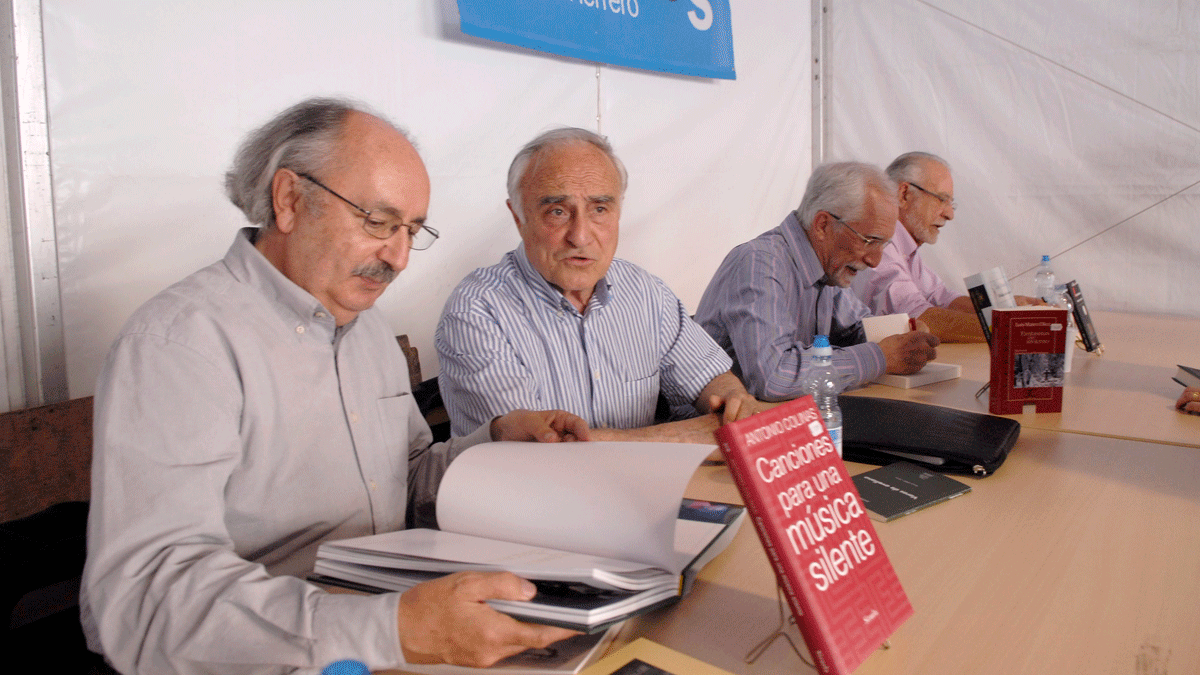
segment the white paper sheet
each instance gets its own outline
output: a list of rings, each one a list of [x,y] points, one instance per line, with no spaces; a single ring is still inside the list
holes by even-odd
[[[439,488],[437,515],[441,529],[533,545],[546,541],[549,532],[562,549],[649,564],[678,574],[682,567],[674,549],[674,532],[683,493],[694,471],[715,446],[666,443],[589,443],[549,444],[527,443],[488,443],[467,450],[452,463]],[[539,486],[538,491],[507,488],[513,485]]]

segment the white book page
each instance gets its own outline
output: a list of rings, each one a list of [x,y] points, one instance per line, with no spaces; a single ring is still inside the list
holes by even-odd
[[[675,552],[680,570],[698,556],[726,526],[724,524],[687,520],[679,520],[675,536]]]
[[[471,447],[453,461],[440,485],[437,504],[438,527],[454,532],[647,564],[678,574],[683,568],[675,551],[675,528],[683,492],[697,467],[716,446],[697,444],[608,442],[540,444],[536,443],[497,442]]]
[[[570,552],[491,538],[481,538],[445,530],[411,529],[338,541],[322,545],[321,556],[329,559],[376,566],[435,571],[446,569],[445,561],[467,564],[464,568],[486,565],[519,573],[526,572],[532,578],[559,578],[537,575],[538,571],[571,572],[589,576],[594,568],[619,573],[626,573],[653,568],[643,564],[605,557]],[[430,564],[424,565],[420,559],[428,559]],[[658,571],[659,575],[670,578],[665,572]]]
[[[877,343],[890,336],[910,332],[909,316],[906,312],[886,315],[864,317],[861,321],[867,341]]]

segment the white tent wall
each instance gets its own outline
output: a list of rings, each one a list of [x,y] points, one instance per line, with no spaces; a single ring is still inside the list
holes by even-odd
[[[288,105],[308,95],[345,95],[362,100],[414,132],[433,179],[431,223],[445,234],[433,249],[412,255],[409,269],[379,303],[396,330],[412,335],[428,377],[438,371],[431,338],[444,298],[467,271],[494,262],[519,241],[504,205],[504,173],[514,151],[537,132],[566,123],[609,134],[631,173],[618,254],[660,274],[693,310],[708,279],[729,248],[778,223],[798,201],[811,165],[810,3],[733,2],[737,81],[685,78],[593,64],[477,40],[460,33],[454,0],[251,1],[42,0],[67,370],[72,397],[90,394],[110,342],[131,312],[155,292],[222,255],[243,218],[223,197],[222,176],[242,135]],[[1078,278],[1093,309],[1127,309],[1200,316],[1200,294],[1195,293],[1200,169],[1200,9],[1196,4],[1151,0],[1135,3],[828,0],[827,159],[855,158],[884,164],[901,151],[923,148],[945,156],[955,168],[958,217],[922,255],[955,288],[964,275],[1001,264],[1022,292],[1040,253],[1052,254],[1060,279]]]
[[[398,333],[408,333],[420,351],[425,376],[438,372],[432,336],[443,302],[459,279],[476,267],[492,264],[520,241],[504,204],[506,167],[518,148],[537,133],[557,125],[581,126],[607,133],[631,172],[618,253],[663,277],[693,311],[713,270],[731,247],[774,225],[798,202],[811,165],[808,3],[733,3],[737,81],[678,77],[591,64],[477,40],[460,33],[454,0],[251,1],[43,0],[43,18],[67,363],[71,396],[90,395],[110,343],[132,311],[157,291],[223,255],[243,218],[223,197],[222,176],[243,134],[290,104],[310,95],[345,95],[365,102],[414,133],[434,184],[429,222],[444,235],[432,249],[412,254],[409,266],[378,303]]]
[[[945,157],[953,166],[958,212],[934,246],[921,247],[921,256],[952,288],[963,289],[962,277],[999,265],[1006,269],[1016,293],[1032,293],[1032,270],[1042,254],[1050,254],[1059,281],[1078,279],[1090,308],[1200,316],[1197,264],[1200,254],[1200,3],[1171,0],[1124,2],[1008,0],[1001,2],[950,0],[831,1],[829,70],[828,143],[830,159],[857,158],[885,165],[902,151],[927,150]]]

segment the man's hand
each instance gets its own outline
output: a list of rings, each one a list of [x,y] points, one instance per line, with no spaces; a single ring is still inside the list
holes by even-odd
[[[1042,299],[1028,296],[1014,295],[1014,298],[1017,306],[1031,306],[1046,305],[1049,304]]]
[[[704,388],[696,400],[696,408],[703,413],[718,413],[721,425],[742,419],[773,406],[759,401],[748,393],[741,381],[729,371],[714,378]]]
[[[537,593],[533,584],[507,572],[461,572],[418,584],[402,594],[398,613],[400,641],[405,660],[411,663],[446,663],[475,667],[487,667],[499,660],[530,648],[542,648],[578,633],[562,628],[519,622],[490,608],[484,601],[488,599],[529,600]]]
[[[1191,414],[1200,415],[1200,387],[1186,387],[1175,404],[1176,409]]]
[[[492,441],[522,441],[555,442],[585,441],[590,440],[588,425],[582,418],[562,410],[535,411],[523,410],[514,410],[492,421],[490,429]]]
[[[889,336],[878,343],[884,354],[887,365],[887,372],[893,374],[911,374],[920,370],[927,362],[936,358],[936,347],[940,342],[938,338],[929,333],[922,331],[909,331],[911,332]]]

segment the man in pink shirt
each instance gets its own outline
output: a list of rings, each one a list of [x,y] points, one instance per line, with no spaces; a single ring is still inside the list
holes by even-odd
[[[899,156],[886,168],[886,173],[897,185],[899,219],[891,242],[883,249],[881,262],[875,269],[855,280],[854,290],[875,315],[904,313],[925,323],[931,332],[943,342],[984,342],[984,337],[969,296],[950,291],[934,271],[925,266],[918,253],[920,245],[936,243],[940,230],[955,214],[954,188],[950,167],[944,159],[926,152],[909,152]],[[1017,296],[1018,304],[1035,304],[1035,299]]]

